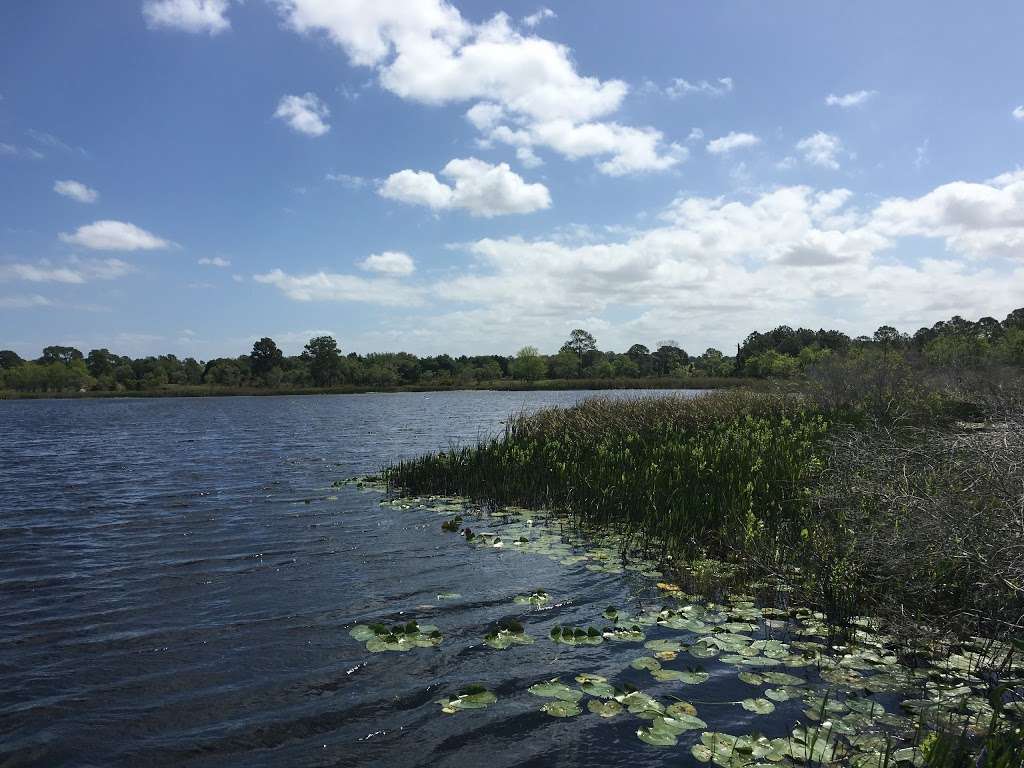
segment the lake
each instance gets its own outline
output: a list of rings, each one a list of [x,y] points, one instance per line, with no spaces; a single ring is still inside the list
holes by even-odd
[[[607,605],[635,616],[661,605],[656,573],[577,552],[559,531],[530,520],[486,519],[466,523],[496,533],[544,529],[545,552],[478,544],[441,529],[444,514],[414,505],[381,505],[384,496],[335,481],[378,470],[389,462],[496,434],[511,412],[576,402],[597,392],[451,392],[332,396],[0,402],[0,594],[4,621],[0,622],[0,766],[294,766],[367,765],[409,766],[698,765],[691,752],[702,730],[686,731],[672,747],[651,746],[636,737],[648,720],[627,712],[606,720],[587,710],[574,717],[551,717],[528,687],[557,676],[573,687],[577,673],[601,674],[617,686],[633,685],[663,702],[691,700],[710,730],[785,736],[807,705],[798,697],[777,702],[771,715],[747,710],[740,701],[759,694],[757,685],[737,680],[737,666],[684,653],[664,666],[694,674],[699,684],[657,680],[629,663],[651,653],[638,640],[572,648],[549,640],[552,625],[604,627]],[[349,632],[357,624],[406,622],[436,625],[444,638],[438,647],[374,654]],[[486,709],[443,714],[437,701],[472,683],[485,684],[499,699]],[[537,642],[496,651],[483,643],[484,636],[502,619],[519,619]],[[697,642],[700,635],[656,625],[652,617],[643,628],[647,640]],[[796,655],[773,669],[819,679]],[[514,597],[543,589],[552,597],[546,606],[518,605]],[[766,638],[764,621],[754,618],[748,626],[750,637]],[[635,398],[636,391],[603,394]]]

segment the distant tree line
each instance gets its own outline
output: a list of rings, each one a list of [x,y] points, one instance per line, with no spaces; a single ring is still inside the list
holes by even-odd
[[[895,355],[921,364],[954,369],[975,368],[991,365],[1024,366],[1024,308],[1013,311],[1001,322],[989,316],[973,322],[957,316],[909,335],[883,325],[871,336],[851,337],[839,331],[783,327],[749,334],[732,357],[712,347],[693,357],[673,340],[660,341],[652,348],[636,343],[623,352],[601,351],[594,336],[584,329],[574,329],[556,354],[546,355],[530,345],[522,348],[513,356],[417,356],[407,353],[345,354],[330,335],[311,338],[300,355],[286,356],[270,337],[258,340],[248,355],[204,361],[167,355],[132,358],[96,348],[85,354],[71,346],[47,346],[36,360],[25,360],[11,350],[0,350],[0,389],[30,392],[166,390],[185,387],[275,389],[418,386],[466,386],[512,380],[535,382],[541,380],[733,377],[791,378],[835,360]]]

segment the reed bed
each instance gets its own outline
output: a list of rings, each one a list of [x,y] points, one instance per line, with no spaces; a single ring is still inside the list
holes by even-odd
[[[625,400],[595,398],[568,409],[555,408],[510,417],[502,437],[398,463],[385,471],[389,484],[406,492],[468,496],[482,503],[552,509],[569,515],[584,524],[612,528],[657,539],[676,554],[725,558],[757,549],[760,559],[778,560],[793,537],[805,536],[810,524],[810,483],[821,467],[827,423],[824,417],[798,397],[744,392],[727,392],[695,397],[642,397]]]

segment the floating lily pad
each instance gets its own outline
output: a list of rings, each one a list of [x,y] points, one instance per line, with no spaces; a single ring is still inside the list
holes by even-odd
[[[556,625],[550,630],[549,636],[552,641],[557,643],[574,646],[579,645],[586,645],[590,646],[602,644],[604,638],[601,633],[595,627],[589,627],[585,629],[578,627],[573,628]]]
[[[640,657],[633,660],[630,664],[631,667],[638,670],[646,670],[650,671],[662,669],[661,663],[656,659],[652,657]]]
[[[430,625],[420,625],[415,621],[411,621],[406,624],[389,628],[381,624],[365,625],[357,625],[349,632],[352,637],[366,643],[366,649],[371,652],[406,651],[419,647],[435,647],[441,643],[442,636],[437,627]]]
[[[551,602],[551,597],[545,590],[537,590],[529,594],[525,594],[517,595],[513,598],[513,602],[517,604],[530,605],[537,606],[546,605]]]
[[[659,702],[643,692],[637,691],[633,691],[628,693],[616,696],[616,700],[625,706],[631,714],[649,718],[661,715],[665,712],[665,708]]]
[[[677,652],[683,649],[682,644],[677,641],[660,639],[648,641],[644,644],[644,647],[650,650],[658,652],[668,651]]]
[[[788,691],[784,688],[770,688],[765,690],[765,696],[766,698],[776,702],[783,702],[788,701],[791,697]]]
[[[742,707],[746,710],[761,715],[765,715],[774,712],[776,706],[770,701],[763,698],[748,698],[740,702]]]
[[[554,717],[564,718],[575,716],[581,714],[581,710],[574,701],[557,699],[545,703],[541,708],[542,711]]]
[[[534,638],[525,633],[523,626],[517,622],[511,621],[504,621],[494,630],[484,637],[484,642],[493,649],[503,650],[513,645],[527,645],[534,643]]]
[[[562,683],[559,678],[554,678],[550,680],[530,686],[527,690],[532,694],[540,697],[551,698],[566,701],[573,702],[577,701],[583,697],[583,693]]]
[[[458,695],[453,698],[443,698],[438,701],[443,712],[447,714],[454,714],[459,711],[473,709],[482,709],[494,703],[497,699],[495,695],[482,686],[474,685],[462,689]]]
[[[678,701],[665,708],[666,715],[674,718],[678,718],[683,715],[696,716],[697,711],[693,704],[685,701]]]
[[[606,701],[601,701],[597,699],[592,699],[588,701],[588,710],[592,713],[596,714],[603,718],[610,718],[619,714],[623,711],[623,707],[619,702],[614,700]]]

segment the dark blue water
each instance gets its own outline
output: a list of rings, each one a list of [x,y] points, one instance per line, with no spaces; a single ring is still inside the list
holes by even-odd
[[[624,601],[630,586],[622,577],[569,569],[541,556],[481,551],[440,530],[436,514],[402,514],[378,504],[379,496],[331,486],[333,480],[379,469],[384,463],[493,433],[513,410],[576,402],[584,393],[447,393],[310,397],[0,402],[0,765],[201,765],[474,764],[483,758],[495,765],[583,759],[589,749],[576,724],[533,714],[464,713],[441,718],[434,700],[459,682],[495,678],[494,663],[525,659],[525,667],[499,676],[506,688],[557,674],[553,651],[540,645],[497,654],[479,645],[488,623],[510,613],[510,596],[536,586],[571,598],[571,604],[551,612],[552,621],[583,608],[579,622],[593,622],[585,606]],[[401,654],[370,654],[347,634],[352,623],[414,615],[443,627],[442,648]],[[438,592],[465,596],[438,607]],[[601,648],[588,651],[599,666]]]
[[[588,563],[471,544],[441,529],[439,512],[380,505],[382,496],[332,482],[376,470],[386,463],[494,434],[511,411],[575,402],[592,393],[456,393],[246,398],[0,402],[0,766],[403,766],[698,765],[690,751],[701,731],[683,733],[676,748],[648,746],[635,733],[649,722],[627,714],[606,721],[588,712],[564,720],[546,715],[527,687],[558,675],[571,686],[578,672],[601,673],[620,687],[630,682],[669,705],[674,697],[694,701],[711,730],[785,736],[805,706],[799,698],[780,704],[770,718],[745,711],[737,700],[758,695],[730,665],[683,655],[672,667],[707,670],[711,677],[699,686],[654,682],[647,672],[630,668],[630,660],[652,653],[637,643],[566,648],[547,639],[551,625],[602,625],[601,613],[608,604],[633,614],[661,604],[653,579],[633,571],[605,572]],[[440,646],[399,653],[371,653],[348,634],[354,624],[412,620],[437,625],[445,636]],[[436,701],[475,681],[487,685],[500,699],[487,710],[442,714]],[[537,643],[496,652],[481,642],[495,621],[521,618]],[[513,596],[539,588],[552,593],[554,604],[538,611],[515,604]],[[698,639],[652,625],[646,639]],[[501,521],[484,519],[471,525],[500,531]]]

